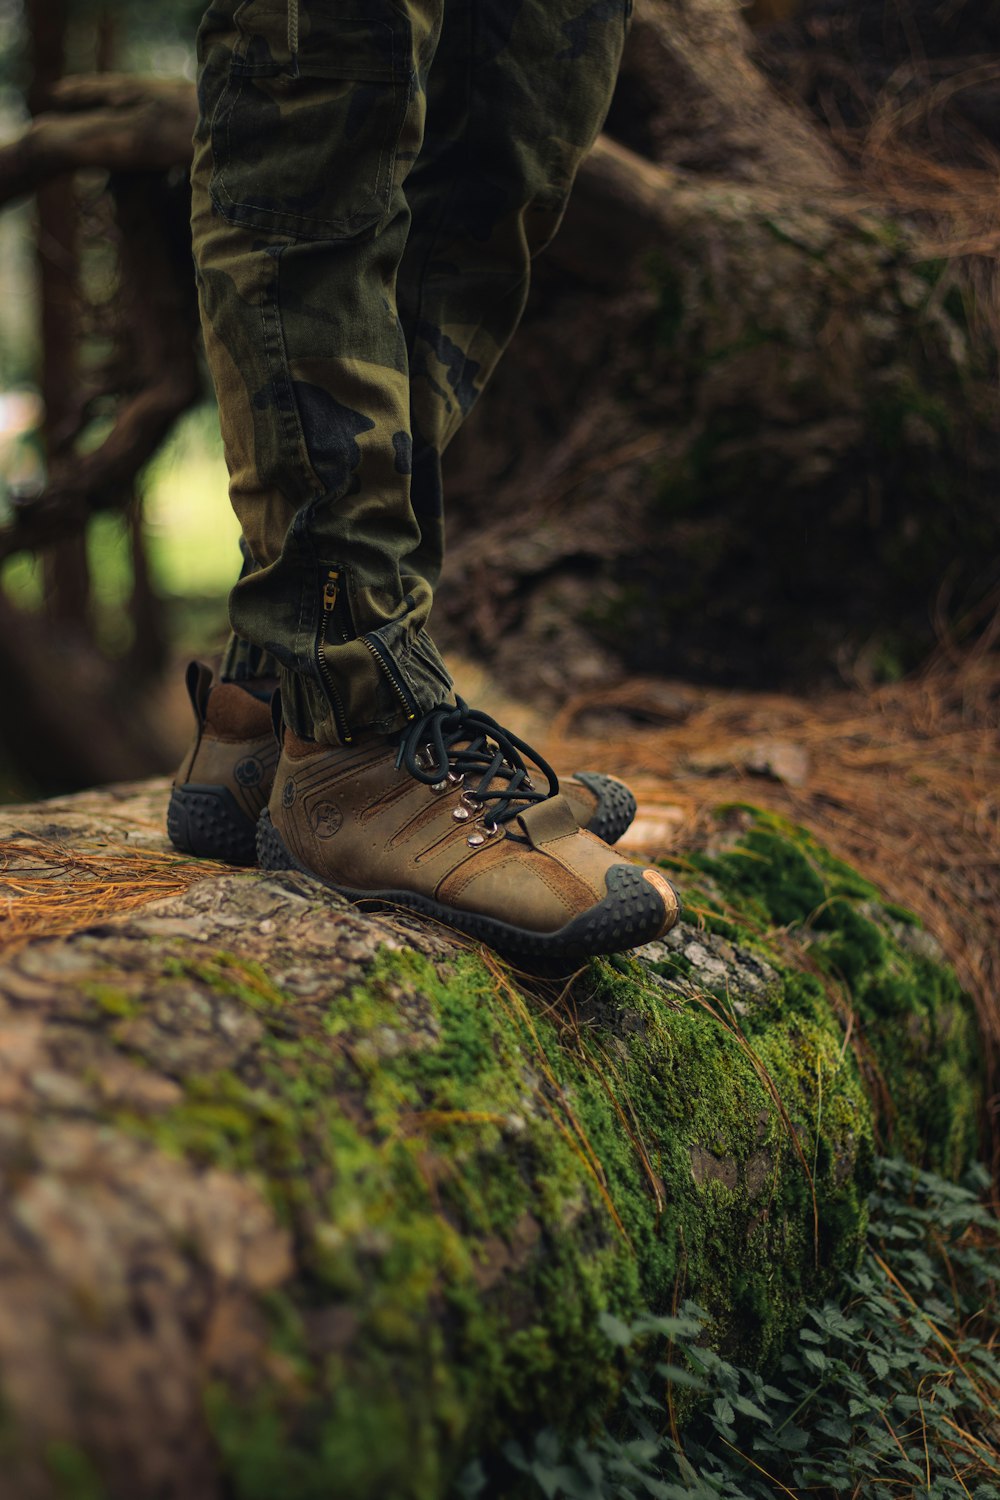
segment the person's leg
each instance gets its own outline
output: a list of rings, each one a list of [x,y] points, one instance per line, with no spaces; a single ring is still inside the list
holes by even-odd
[[[268,696],[277,684],[279,665],[275,658],[264,648],[232,631],[223,653],[220,671],[221,683],[236,683],[252,691],[266,690]],[[239,581],[258,570],[251,555],[245,539],[240,537],[242,564]]]
[[[363,16],[338,0],[221,0],[206,13],[200,33],[200,113],[193,176],[193,231],[207,353],[217,391],[234,505],[257,568],[237,584],[230,606],[236,635],[270,653],[281,666],[285,714],[298,733],[336,743],[365,730],[389,732],[448,695],[451,681],[425,630],[431,590],[402,564],[419,540],[409,499],[409,387],[405,341],[395,308],[395,276],[410,222],[403,184],[421,143],[425,97],[413,78],[425,74],[436,45],[443,0],[408,0],[404,12],[389,0],[369,2]]]
[[[425,629],[441,548],[412,510],[410,414],[427,410],[420,443],[439,453],[481,388],[521,315],[530,256],[554,231],[576,167],[604,115],[624,30],[623,0],[597,0],[580,13],[578,0],[407,0],[370,2],[363,21],[329,0],[228,0],[207,14],[201,35],[201,120],[196,151],[194,228],[207,344],[219,395],[234,501],[257,568],[234,591],[233,625],[280,661],[287,730],[257,851],[265,867],[300,866],[349,896],[406,904],[514,953],[570,960],[655,938],[677,919],[677,900],[661,874],[623,863],[580,825],[548,767],[499,726],[461,704],[441,703],[451,684]],[[411,220],[403,184],[421,158],[427,78],[443,77],[450,109],[447,190],[421,259],[409,349],[396,305],[396,277]],[[448,16],[449,51],[436,61],[442,5]],[[423,406],[410,381],[410,353],[430,398]],[[534,787],[524,756],[535,760],[547,782]],[[580,78],[603,79],[603,90],[580,88]]]
[[[527,295],[531,260],[549,243],[560,222],[576,173],[601,127],[610,104],[632,0],[447,0],[437,53],[426,86],[427,104],[424,143],[405,186],[413,220],[397,281],[397,300],[408,348],[413,448],[411,498],[421,540],[406,565],[436,586],[445,547],[441,455],[486,384],[517,327]]]
[[[440,454],[487,381],[523,310],[530,259],[552,237],[578,166],[606,113],[623,40],[627,0],[446,0],[408,0],[405,16],[384,0],[361,23],[334,3],[303,0],[225,0],[207,13],[200,37],[202,114],[196,141],[194,231],[209,359],[221,398],[232,498],[259,569],[240,581],[231,604],[237,636],[226,666],[240,672],[253,653],[267,651],[286,668],[285,709],[297,731],[331,741],[368,727],[388,731],[448,694],[449,678],[425,628],[443,551]]]

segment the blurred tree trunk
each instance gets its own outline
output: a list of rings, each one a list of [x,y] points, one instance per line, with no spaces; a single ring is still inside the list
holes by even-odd
[[[805,109],[772,88],[751,55],[751,37],[733,0],[640,0],[606,134],[582,172],[563,227],[538,269],[525,322],[489,393],[448,452],[452,552],[434,618],[446,646],[484,654],[522,693],[540,685],[561,693],[637,671],[804,687],[843,671],[890,676],[914,664],[933,641],[932,617],[945,589],[957,614],[973,610],[1000,582],[995,557],[995,346],[977,335],[968,280],[942,250],[932,221],[904,215],[874,193]]]
[[[4,714],[0,744],[4,759],[27,789],[46,795],[102,783],[134,780],[171,769],[140,701],[124,690],[107,663],[94,650],[85,654],[68,669],[66,655],[53,640],[49,623],[17,610],[0,594],[0,700],[11,708]]]
[[[150,567],[141,502],[135,500],[129,511],[129,535],[133,582],[129,602],[129,613],[133,634],[127,660],[129,670],[138,682],[148,682],[159,677],[168,665],[170,650],[165,626],[163,602],[157,594]]]
[[[66,140],[79,140],[74,122],[59,120],[59,104],[89,85],[103,98],[115,97],[121,81],[101,73],[113,63],[117,20],[109,9],[100,15],[95,36],[96,76],[61,79],[67,7],[35,0],[30,11],[35,65],[31,99],[34,123],[4,154],[14,171],[11,196],[33,190],[38,204],[47,490],[18,509],[5,551],[33,549],[44,559],[46,590],[42,619],[24,615],[0,598],[0,689],[19,706],[16,722],[5,722],[0,751],[14,776],[38,791],[57,791],[169,770],[169,757],[149,715],[151,689],[168,660],[169,643],[161,605],[155,594],[137,502],[136,475],[199,390],[194,348],[195,322],[184,182],[172,186],[163,178],[160,160],[74,161],[61,152]],[[122,657],[107,658],[97,646],[90,617],[85,525],[95,511],[111,507],[127,512],[127,542],[133,581],[128,605],[133,645]],[[96,448],[81,441],[90,423],[112,414],[111,431]],[[32,145],[45,141],[55,118],[59,142],[40,168]],[[100,366],[80,355],[87,343],[110,351]],[[117,141],[133,152],[143,133],[126,128]],[[74,168],[91,168],[85,194],[75,191]],[[100,194],[101,165],[124,167]],[[147,127],[156,133],[156,106],[146,112]],[[113,297],[106,290],[109,275],[118,282]],[[96,293],[87,269],[97,264]]]
[[[77,280],[77,214],[72,177],[60,177],[42,185],[37,192],[37,244],[42,362],[40,386],[45,410],[43,438],[47,468],[51,469],[70,452],[79,427],[79,310]],[[90,585],[85,538],[77,535],[58,542],[44,551],[45,610],[57,636],[67,648],[87,638]],[[65,0],[27,0],[26,17],[29,26],[32,79],[27,102],[33,117],[47,109],[54,85],[62,78],[67,14]]]
[[[141,490],[132,485],[125,504],[128,521],[128,546],[132,577],[128,609],[133,638],[123,668],[139,683],[153,681],[162,674],[169,660],[169,644],[162,601],[158,597],[150,568]],[[95,43],[95,64],[98,75],[111,73],[115,66],[118,36],[117,17],[108,6],[99,14]],[[130,287],[126,296],[134,295],[134,288]]]

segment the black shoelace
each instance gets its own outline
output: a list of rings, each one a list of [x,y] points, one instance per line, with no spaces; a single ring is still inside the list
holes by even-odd
[[[465,798],[488,807],[490,823],[496,828],[512,819],[528,805],[542,801],[558,792],[558,777],[545,760],[533,749],[485,713],[472,709],[459,697],[454,705],[439,705],[403,732],[395,764],[426,785],[440,785],[448,779],[454,784],[465,782]],[[533,787],[525,756],[545,777],[549,786],[545,792]]]

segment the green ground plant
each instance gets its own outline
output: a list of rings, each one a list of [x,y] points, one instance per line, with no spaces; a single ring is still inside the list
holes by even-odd
[[[504,1450],[513,1475],[507,1494],[550,1500],[771,1500],[776,1497],[865,1500],[894,1496],[917,1500],[997,1500],[1000,1494],[1000,1223],[980,1201],[989,1176],[977,1167],[958,1185],[894,1159],[880,1159],[865,1252],[858,1270],[844,1276],[840,1297],[808,1312],[788,1350],[770,1372],[758,1373],[727,1361],[701,1343],[707,1316],[695,1304],[685,1303],[675,1316],[601,1320],[605,1334],[624,1354],[646,1345],[647,1367],[632,1374],[615,1415],[600,1436],[568,1446],[549,1428],[528,1449],[513,1441]],[[475,1465],[466,1471],[459,1492],[466,1500],[488,1492],[487,1476]],[[649,1374],[648,1347],[659,1339],[662,1355]]]

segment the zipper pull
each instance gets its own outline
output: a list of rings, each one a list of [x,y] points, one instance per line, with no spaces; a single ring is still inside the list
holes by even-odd
[[[339,571],[330,570],[323,588],[322,601],[322,607],[325,612],[331,612],[335,609],[339,593]]]

